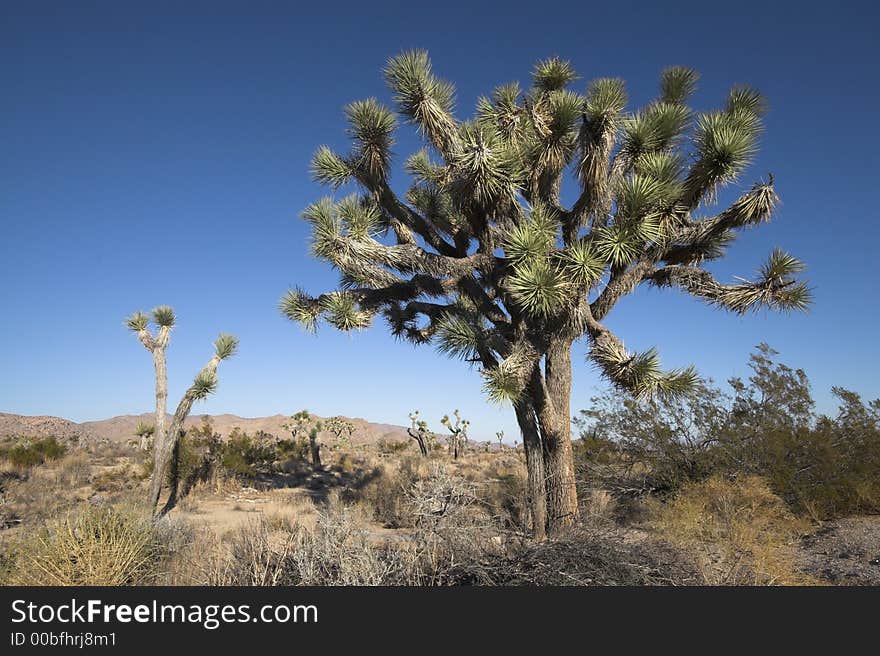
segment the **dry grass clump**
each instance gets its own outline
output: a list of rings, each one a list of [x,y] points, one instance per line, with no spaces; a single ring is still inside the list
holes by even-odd
[[[104,506],[88,508],[77,514],[71,513],[26,537],[11,549],[12,564],[7,575],[6,583],[14,585],[79,585],[110,586],[147,584],[155,579],[163,552],[162,537],[146,513],[125,507]]]
[[[652,525],[660,535],[683,548],[695,558],[706,584],[715,585],[794,585],[816,583],[796,569],[793,546],[809,527],[805,521],[795,517],[781,499],[773,493],[764,478],[752,476],[730,479],[717,474],[704,481],[686,485],[675,498],[667,503],[658,505]]]
[[[583,524],[566,534],[548,542],[522,544],[506,553],[490,555],[481,559],[462,563],[448,582],[455,584],[526,586],[569,586],[574,585],[619,586],[697,585],[702,583],[701,575],[687,554],[660,540],[628,541],[620,529]]]
[[[394,585],[412,582],[415,576],[417,556],[413,550],[403,547],[390,548],[370,533],[367,518],[359,508],[345,505],[333,497],[316,515],[313,528],[296,523],[274,530],[272,524],[262,517],[235,529],[223,545],[225,551],[202,572],[203,580],[196,583],[212,585]]]

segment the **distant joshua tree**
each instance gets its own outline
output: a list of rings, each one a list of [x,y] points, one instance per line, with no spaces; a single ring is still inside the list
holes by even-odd
[[[353,149],[345,155],[320,146],[313,159],[314,178],[335,190],[351,183],[360,191],[338,200],[323,198],[302,213],[312,227],[312,251],[342,274],[339,290],[315,296],[294,288],[281,301],[284,315],[313,330],[321,319],[344,332],[367,327],[377,315],[383,317],[393,335],[418,344],[435,343],[442,352],[480,366],[489,399],[512,403],[524,441],[532,522],[536,539],[574,524],[578,513],[571,440],[572,343],[586,340],[590,361],[614,384],[638,397],[684,393],[698,380],[693,366],[664,372],[656,351],[631,352],[604,322],[619,300],[643,285],[679,289],[713,306],[741,314],[764,307],[784,311],[805,309],[810,301],[809,288],[795,277],[804,267],[796,258],[775,249],[755,278],[722,285],[704,265],[723,257],[740,230],[770,221],[778,200],[770,175],[721,212],[712,207],[720,188],[737,180],[755,155],[766,104],[760,93],[744,86],[732,89],[721,109],[699,113],[686,106],[699,78],[694,70],[677,66],[662,71],[658,96],[639,111],[626,112],[627,94],[622,79],[597,78],[581,93],[570,88],[578,76],[569,62],[554,57],[536,64],[528,90],[515,83],[502,85],[478,101],[475,118],[463,121],[454,115],[455,86],[435,76],[426,52],[413,50],[390,59],[384,73],[400,115],[417,129],[427,145],[404,162],[414,184],[401,196],[391,187],[392,155],[397,121],[393,112],[372,98],[345,107]],[[569,170],[577,182],[574,204],[563,206],[562,183]]]
[[[503,452],[504,446],[503,442],[504,436],[504,431],[502,430],[497,432],[496,433],[496,439],[498,440],[499,446],[499,450]]]
[[[136,334],[143,345],[152,355],[155,373],[155,422],[153,433],[154,464],[148,503],[154,515],[166,514],[176,504],[179,480],[172,474],[178,471],[177,462],[179,440],[183,430],[183,425],[190,412],[195,401],[204,399],[215,391],[218,384],[217,369],[221,361],[234,355],[238,346],[238,338],[222,332],[214,343],[215,354],[196,376],[191,386],[187,389],[179,403],[169,425],[167,425],[167,374],[166,351],[176,319],[172,307],[160,306],[153,309],[150,314],[138,311],[126,319],[126,326]],[[168,501],[159,513],[158,504],[163,484],[170,470],[172,473]],[[151,322],[156,328],[155,333],[151,329]]]
[[[140,450],[147,451],[152,445],[152,439],[155,432],[155,425],[142,422],[138,422],[135,431],[135,435],[138,439],[138,446]]]
[[[313,419],[308,410],[304,409],[291,416],[288,422],[284,424],[284,427],[291,432],[294,442],[307,434],[308,438],[313,470],[318,470],[322,468],[322,464],[320,454],[320,446],[319,435],[323,428],[322,422],[318,421],[313,423]]]
[[[423,457],[427,457],[430,449],[433,445],[433,440],[434,436],[432,431],[428,427],[427,422],[419,419],[420,414],[419,410],[416,410],[409,415],[411,422],[411,427],[407,429],[408,435],[416,442]]]
[[[334,435],[335,441],[334,448],[339,448],[351,446],[351,439],[355,431],[355,425],[345,417],[341,416],[335,416],[328,419],[324,422],[324,429]]]
[[[453,412],[454,422],[447,414],[441,419],[441,423],[449,430],[450,434],[448,438],[454,459],[457,459],[459,455],[463,450],[468,441],[468,436],[467,432],[470,421],[461,419],[458,408]]]

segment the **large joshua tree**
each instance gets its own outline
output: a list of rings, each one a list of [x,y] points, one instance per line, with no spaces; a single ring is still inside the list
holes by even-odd
[[[537,63],[529,90],[511,82],[479,100],[473,120],[459,120],[454,113],[454,86],[434,75],[426,52],[414,51],[391,58],[384,72],[399,114],[417,128],[426,145],[404,162],[413,183],[401,197],[391,185],[391,155],[397,123],[393,112],[372,98],[345,107],[354,149],[343,155],[321,146],[313,158],[314,178],[336,190],[352,182],[358,190],[340,200],[324,197],[302,213],[313,229],[312,252],[341,272],[341,288],[315,297],[294,288],[281,300],[283,314],[313,330],[321,319],[341,330],[365,329],[378,314],[385,318],[393,335],[419,344],[434,343],[442,352],[479,365],[490,400],[512,402],[525,444],[534,534],[539,538],[572,524],[578,513],[570,437],[571,349],[577,339],[589,341],[589,359],[609,381],[637,396],[683,393],[697,379],[693,367],[664,372],[655,350],[632,352],[602,323],[619,300],[642,284],[680,289],[716,307],[742,313],[762,307],[781,310],[803,309],[810,303],[808,286],[793,277],[804,267],[792,256],[776,249],[754,279],[722,284],[703,265],[724,255],[739,230],[769,221],[777,201],[772,178],[755,184],[724,211],[712,208],[719,188],[737,180],[755,153],[766,103],[758,92],[744,86],[732,89],[721,109],[697,114],[685,104],[696,88],[697,72],[680,66],[663,70],[658,97],[639,111],[626,112],[627,95],[621,79],[601,78],[590,82],[583,94],[570,88],[578,77],[568,62],[555,58]],[[563,205],[562,184],[567,171],[573,172],[572,204]]]
[[[232,356],[237,351],[238,339],[232,335],[221,333],[214,343],[215,353],[196,376],[191,386],[185,391],[169,424],[167,420],[167,368],[166,353],[176,318],[170,306],[160,306],[153,309],[149,315],[139,310],[126,319],[126,326],[137,335],[139,340],[152,355],[155,373],[155,424],[153,428],[153,455],[154,463],[148,504],[154,514],[165,514],[173,508],[177,500],[179,480],[177,462],[179,441],[184,423],[196,401],[204,399],[215,391],[218,385],[217,370],[220,362]],[[171,471],[168,499],[162,510],[157,511],[163,483]]]

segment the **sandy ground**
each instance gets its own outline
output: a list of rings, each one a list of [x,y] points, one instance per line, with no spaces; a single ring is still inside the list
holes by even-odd
[[[825,523],[815,532],[805,537],[801,543],[800,556],[802,567],[818,579],[837,585],[880,585],[880,516],[859,516]]]

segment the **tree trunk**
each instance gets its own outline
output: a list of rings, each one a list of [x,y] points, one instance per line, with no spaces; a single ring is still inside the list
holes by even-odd
[[[180,483],[179,458],[181,437],[173,441],[172,455],[169,462],[169,495],[165,505],[160,515],[165,515],[173,509],[177,503]]]
[[[528,401],[524,400],[515,405],[517,420],[522,434],[527,466],[527,502],[529,507],[532,523],[533,538],[537,541],[543,541],[546,537],[547,509],[544,464],[544,458],[537,423],[532,405]]]
[[[578,505],[571,439],[570,407],[571,385],[571,342],[567,340],[553,340],[545,356],[545,372],[547,399],[538,413],[546,474],[548,521],[548,531],[551,535],[563,531],[574,524],[578,515]]]
[[[312,465],[315,470],[321,469],[322,465],[320,457],[320,445],[317,439],[316,431],[312,431],[309,435],[310,449],[311,451]]]
[[[164,346],[158,345],[152,350],[155,373],[155,395],[156,399],[155,420],[155,427],[153,439],[153,457],[154,463],[151,484],[151,491],[149,499],[152,503],[149,507],[154,514],[165,475],[166,449],[167,395],[167,376],[166,351]]]

